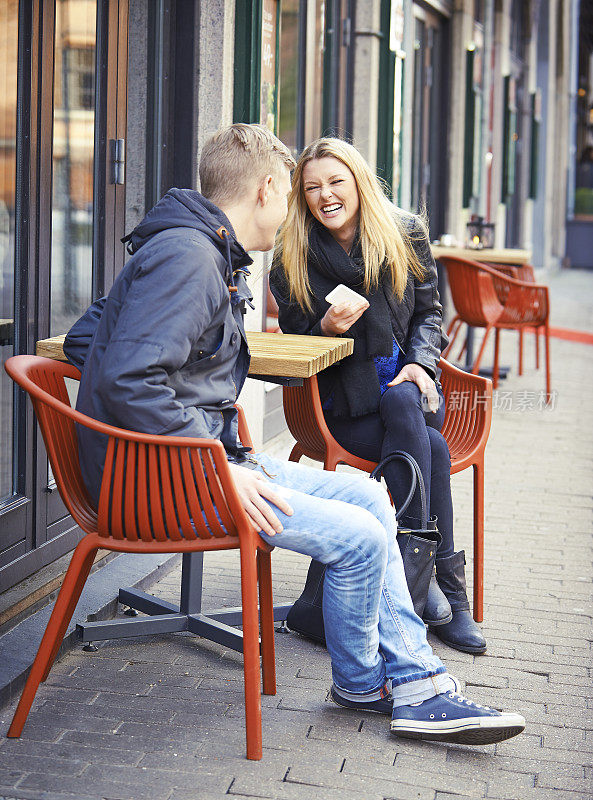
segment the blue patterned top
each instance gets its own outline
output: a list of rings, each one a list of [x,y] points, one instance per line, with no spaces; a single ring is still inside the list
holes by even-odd
[[[374,358],[377,374],[379,379],[381,395],[386,391],[388,385],[396,376],[404,365],[404,355],[398,346],[394,336],[393,341],[393,350],[391,356],[379,356]],[[322,407],[324,411],[330,411],[333,405],[333,393],[323,402]]]
[[[387,384],[392,381],[403,367],[404,355],[398,346],[394,336],[393,341],[393,350],[391,356],[379,356],[374,359],[380,384],[381,394],[385,392],[387,388]]]

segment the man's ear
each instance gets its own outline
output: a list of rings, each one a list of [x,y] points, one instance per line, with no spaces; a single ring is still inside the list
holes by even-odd
[[[273,180],[273,175],[267,175],[261,182],[258,191],[258,200],[262,206],[266,205],[269,199],[271,187]]]

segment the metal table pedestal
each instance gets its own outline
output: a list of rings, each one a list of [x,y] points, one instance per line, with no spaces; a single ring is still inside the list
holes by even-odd
[[[243,652],[243,635],[235,626],[242,626],[242,611],[240,607],[214,610],[207,613],[202,612],[203,552],[184,553],[182,563],[181,594],[179,607],[144,592],[133,589],[120,589],[118,597],[119,602],[150,616],[143,618],[119,619],[80,624],[76,625],[84,643],[135,636],[188,631],[239,652]],[[274,621],[284,621],[291,605],[274,606]]]

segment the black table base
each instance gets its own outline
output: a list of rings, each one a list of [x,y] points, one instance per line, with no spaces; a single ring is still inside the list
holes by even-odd
[[[239,652],[243,652],[243,634],[235,626],[242,626],[242,611],[241,607],[215,610],[203,613],[202,606],[203,552],[184,554],[182,562],[181,595],[179,607],[141,591],[133,589],[119,589],[118,602],[149,616],[141,618],[120,619],[78,624],[77,629],[85,643],[126,637],[188,631]],[[284,621],[291,605],[274,606],[274,621]]]

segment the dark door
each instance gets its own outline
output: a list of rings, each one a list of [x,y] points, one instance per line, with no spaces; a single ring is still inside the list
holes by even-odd
[[[123,229],[123,171],[112,168],[110,140],[125,140],[125,69],[127,53],[127,0],[43,0],[31,2],[1,4],[15,30],[14,41],[4,47],[0,60],[17,64],[9,94],[13,99],[0,123],[7,131],[13,123],[13,184],[2,190],[9,198],[10,233],[2,256],[2,317],[13,321],[11,338],[2,345],[2,360],[17,352],[34,352],[35,340],[65,332],[95,297],[109,287],[123,263],[123,248],[118,241]],[[16,392],[2,371],[0,390],[2,406],[0,481],[0,591],[68,551],[81,535],[61,502],[28,404],[21,392]]]
[[[412,209],[419,210],[426,207],[429,215],[431,238],[435,238],[443,232],[446,177],[447,147],[446,131],[447,109],[446,97],[447,87],[446,60],[446,23],[443,18],[414,6],[414,85],[412,151]]]

